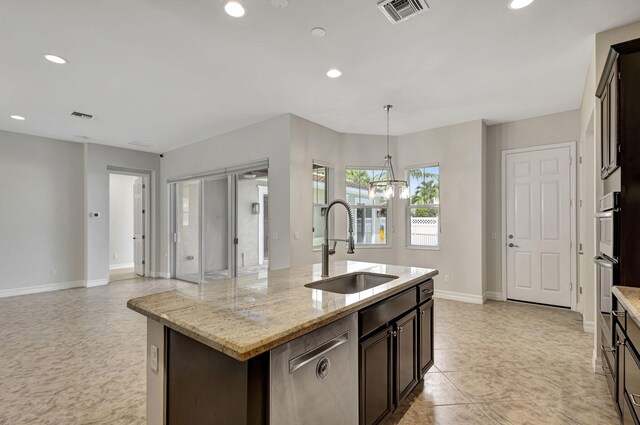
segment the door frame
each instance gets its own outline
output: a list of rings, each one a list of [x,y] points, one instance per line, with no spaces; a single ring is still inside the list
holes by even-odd
[[[264,248],[265,250],[264,242],[265,238],[264,219],[264,215],[265,211],[264,206],[264,196],[267,195],[268,197],[268,186],[258,186],[258,191],[260,210],[259,216],[258,231],[258,261],[259,265],[264,265]]]
[[[177,279],[176,270],[176,245],[175,240],[176,216],[175,206],[177,201],[176,184],[187,181],[200,180],[200,191],[199,195],[201,202],[199,213],[204,221],[205,204],[204,183],[210,179],[228,179],[228,221],[229,243],[229,269],[230,277],[237,277],[238,263],[238,244],[236,238],[238,233],[237,212],[238,208],[237,201],[238,196],[237,192],[239,175],[252,170],[269,170],[269,160],[265,159],[210,171],[174,178],[168,178],[166,182],[168,193],[168,234],[169,270],[168,277]],[[205,242],[201,228],[199,233],[200,260],[198,280],[184,280],[197,284],[207,283],[204,277],[203,260],[205,253]]]
[[[506,161],[508,155],[520,153],[524,153],[561,148],[569,148],[570,152],[570,203],[571,207],[570,216],[570,232],[571,236],[570,263],[570,269],[571,279],[570,286],[571,310],[576,311],[577,307],[577,248],[576,244],[577,214],[576,204],[577,186],[576,147],[576,141],[545,145],[541,145],[514,149],[502,150],[501,155],[501,236],[502,280],[502,300],[507,302],[507,244],[506,240],[507,230],[507,212],[506,197],[507,193],[506,172]]]
[[[135,176],[143,178],[143,198],[144,218],[143,222],[144,230],[144,252],[143,256],[144,260],[144,277],[152,277],[151,264],[152,255],[151,251],[153,236],[151,221],[153,212],[151,207],[152,185],[152,172],[148,171],[131,169],[118,167],[108,166],[107,170],[109,177],[111,174]],[[110,235],[110,216],[107,222],[107,235]],[[108,203],[110,209],[111,198],[109,194]],[[109,249],[107,249],[108,257],[108,265],[110,260],[109,255]],[[108,193],[110,193],[108,187]],[[109,245],[110,248],[110,240]]]

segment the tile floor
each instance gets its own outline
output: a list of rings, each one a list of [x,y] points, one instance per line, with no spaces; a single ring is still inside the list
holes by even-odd
[[[591,360],[594,335],[582,332],[582,322],[579,314],[567,310],[516,303],[490,302],[482,306],[464,304],[443,300],[435,300],[435,364],[424,380],[413,392],[408,403],[404,404],[390,421],[398,425],[427,424],[478,424],[523,425],[527,424],[564,425],[613,425],[619,423],[603,375],[592,373]]]
[[[591,372],[592,335],[583,333],[579,315],[568,311],[519,304],[492,302],[479,306],[436,299],[435,310],[435,367],[390,422],[394,424],[584,424],[595,425],[618,424],[603,376]],[[116,282],[104,287],[70,290],[0,299],[0,404],[0,424],[144,424],[145,406],[145,318],[127,309],[126,301],[133,297],[192,284],[162,279],[135,279]]]

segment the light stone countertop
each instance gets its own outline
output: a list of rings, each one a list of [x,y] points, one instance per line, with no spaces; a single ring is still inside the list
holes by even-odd
[[[640,287],[617,286],[613,286],[612,292],[616,297],[619,302],[625,309],[628,313],[629,317],[633,320],[638,327],[640,327]]]
[[[398,278],[380,286],[354,294],[339,294],[308,288],[303,285],[321,279],[321,264],[265,272],[229,279],[219,280],[178,290],[159,293],[129,300],[127,304],[129,308],[187,336],[240,361],[244,361],[320,327],[364,308],[438,274],[438,270],[422,268],[348,261],[331,262],[331,277],[360,271],[398,276]]]

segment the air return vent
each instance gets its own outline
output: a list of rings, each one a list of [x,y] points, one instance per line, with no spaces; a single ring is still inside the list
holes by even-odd
[[[84,119],[88,120],[93,119],[94,116],[93,115],[80,112],[76,111],[71,112],[71,116],[78,118]]]
[[[394,24],[401,22],[424,12],[428,9],[428,4],[423,0],[384,0],[378,3],[378,6],[387,18]]]
[[[146,148],[150,148],[154,146],[155,146],[155,144],[150,142],[135,140],[133,141],[128,142],[129,145]]]

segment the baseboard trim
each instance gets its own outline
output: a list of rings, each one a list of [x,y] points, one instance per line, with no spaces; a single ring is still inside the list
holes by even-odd
[[[483,300],[485,303],[487,300],[504,301],[505,301],[502,292],[488,291],[484,293]]]
[[[120,264],[110,265],[109,270],[116,270],[129,268],[133,268],[135,267],[135,263],[124,263]]]
[[[55,291],[60,290],[76,288],[85,286],[85,280],[80,280],[78,281],[63,282],[23,287],[0,290],[0,298],[4,298],[38,293]]]
[[[602,360],[598,358],[598,354],[596,349],[594,349],[592,359],[592,363],[593,369],[595,373],[604,374],[604,372],[602,368]]]
[[[150,277],[169,279],[171,278],[171,277],[170,273],[158,272],[150,272]]]
[[[105,279],[100,279],[90,280],[86,281],[86,287],[89,288],[107,285],[109,283],[109,279],[107,278],[103,278]]]
[[[466,294],[464,293],[450,292],[452,291],[435,290],[434,297],[437,298],[450,300],[468,303],[477,304],[484,304],[483,296]]]
[[[594,333],[595,331],[595,324],[596,323],[592,322],[583,321],[583,328],[584,332],[589,333]]]

